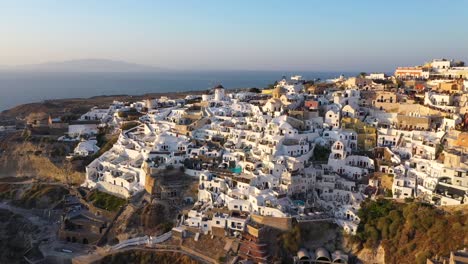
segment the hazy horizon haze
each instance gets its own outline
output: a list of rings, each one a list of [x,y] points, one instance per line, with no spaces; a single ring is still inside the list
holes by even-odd
[[[398,1],[386,2],[364,1],[252,1],[137,1],[87,1],[71,2],[46,0],[37,2],[18,0],[0,2],[0,32],[6,37],[0,43],[0,67],[94,58],[123,61],[138,64],[177,70],[267,70],[344,71],[392,71],[398,65],[418,65],[435,58],[468,60],[468,27],[453,27],[453,25],[463,25],[468,2],[456,1],[448,3],[439,1]]]

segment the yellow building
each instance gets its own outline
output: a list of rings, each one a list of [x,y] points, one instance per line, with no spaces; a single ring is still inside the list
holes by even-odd
[[[278,98],[279,100],[283,94],[287,94],[286,93],[285,89],[280,86],[276,86],[273,91],[272,93],[273,97],[274,98]]]
[[[454,142],[453,147],[458,148],[466,152],[468,152],[468,132],[463,132],[459,134],[456,141]]]
[[[271,89],[266,89],[262,90],[262,94],[271,95],[272,95],[272,98],[280,99],[278,98],[282,97],[280,96],[286,93],[285,89],[278,85],[275,88]]]
[[[397,117],[398,127],[401,129],[414,129],[425,130],[429,129],[431,124],[431,120],[430,117],[424,116],[414,116],[402,115],[398,115]]]
[[[464,85],[463,86],[463,81],[462,79],[454,81],[440,83],[437,89],[439,92],[452,93],[463,93]]]
[[[385,110],[387,112],[398,112],[400,103],[397,103],[397,98],[396,93],[392,92],[384,91],[378,91],[377,93],[376,91],[376,96],[375,100],[372,101],[372,105],[376,108],[381,110]]]
[[[264,89],[260,92],[263,94],[268,95],[272,95],[272,94],[274,90],[275,89]]]
[[[367,151],[375,147],[377,140],[377,132],[376,128],[369,125],[359,120],[359,119],[347,117],[343,117],[341,121],[343,129],[350,129],[355,131],[358,135],[358,150]]]

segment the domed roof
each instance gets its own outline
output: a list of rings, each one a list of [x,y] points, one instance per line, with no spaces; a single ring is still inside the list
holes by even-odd
[[[214,89],[224,89],[224,87],[220,84],[219,84],[215,86]]]
[[[302,248],[297,252],[297,257],[301,260],[307,260],[311,259],[309,252],[306,249]]]
[[[325,248],[321,247],[319,248],[317,248],[315,252],[316,260],[322,260],[331,261],[330,255],[328,251]]]

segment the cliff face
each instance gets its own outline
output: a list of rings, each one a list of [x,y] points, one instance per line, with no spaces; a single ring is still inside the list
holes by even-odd
[[[161,225],[168,221],[166,209],[164,205],[160,204],[149,204],[142,208],[140,215],[140,223],[146,228],[151,228],[149,229],[158,228],[160,224]]]
[[[69,146],[57,143],[41,142],[33,142],[9,140],[3,143],[3,151],[0,157],[0,177],[15,177],[28,176],[46,180],[54,180],[69,183],[78,184],[83,182],[85,176],[83,172],[77,171],[76,166],[64,159],[65,155],[73,149]]]
[[[21,263],[23,260],[23,254],[29,249],[31,242],[31,238],[35,237],[38,232],[38,227],[36,226],[27,219],[10,211],[4,209],[0,209],[0,263]]]
[[[356,253],[357,258],[363,263],[384,264],[385,264],[385,252],[384,248],[380,245],[375,249],[371,249],[365,248]]]

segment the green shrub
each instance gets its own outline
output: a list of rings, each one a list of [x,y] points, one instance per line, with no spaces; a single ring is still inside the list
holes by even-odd
[[[314,149],[313,156],[313,160],[320,161],[328,161],[329,156],[331,152],[330,148],[325,146],[316,145]]]
[[[393,197],[393,194],[391,189],[387,189],[385,195],[385,197]]]
[[[90,194],[89,198],[89,202],[90,202],[95,206],[99,208],[114,212],[116,211],[122,206],[126,204],[126,200],[107,193],[95,190],[95,191]]]
[[[141,124],[137,121],[130,121],[132,122],[127,122],[122,124],[121,127],[122,130],[125,131],[133,128]]]
[[[289,252],[296,252],[299,250],[301,238],[301,232],[300,228],[297,224],[289,231],[285,233],[281,236],[282,243],[284,248]]]

